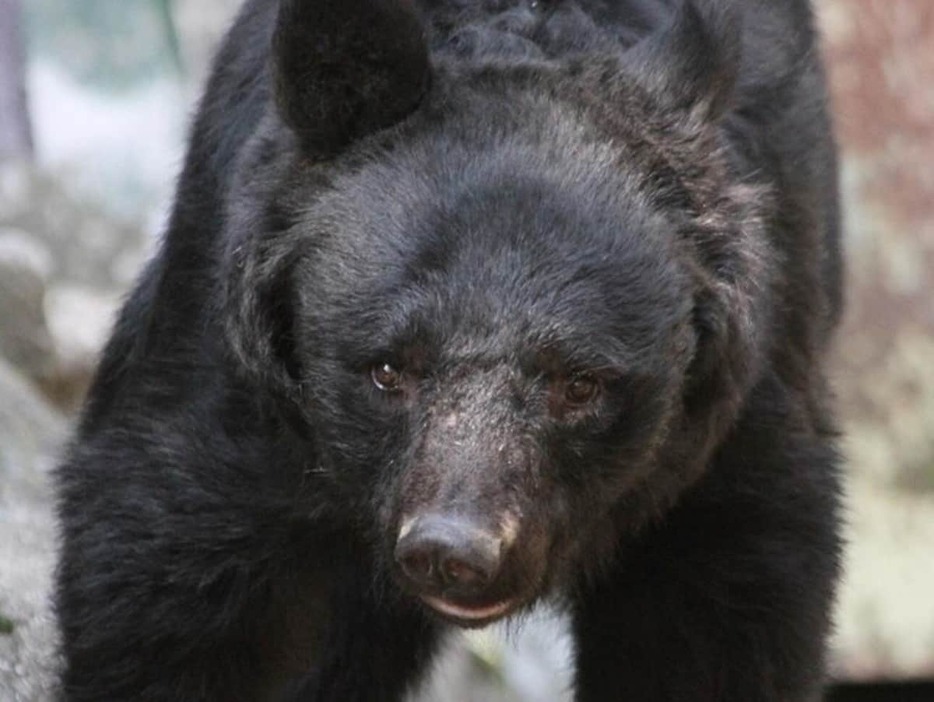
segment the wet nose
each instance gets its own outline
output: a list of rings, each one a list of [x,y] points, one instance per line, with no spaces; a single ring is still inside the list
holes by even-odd
[[[481,593],[495,578],[501,563],[502,539],[470,519],[462,516],[448,516],[440,514],[429,514],[407,521],[401,531],[395,547],[395,557],[406,577],[419,589],[433,591],[444,590],[467,596]]]

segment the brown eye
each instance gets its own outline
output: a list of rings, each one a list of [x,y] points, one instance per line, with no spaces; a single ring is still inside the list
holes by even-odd
[[[394,392],[400,390],[402,379],[402,373],[389,363],[378,363],[371,368],[371,377],[375,385],[381,390],[385,392]]]
[[[591,403],[596,399],[600,391],[600,385],[597,379],[591,375],[584,374],[575,377],[570,380],[565,387],[564,399],[567,404],[573,406],[579,406]]]

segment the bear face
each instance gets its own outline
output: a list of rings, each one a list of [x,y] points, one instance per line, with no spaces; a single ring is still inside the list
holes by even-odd
[[[541,174],[529,152],[516,147],[513,159],[498,158],[492,172],[484,153],[453,154],[445,136],[432,146],[445,154],[449,179],[428,169],[399,168],[394,160],[412,158],[404,146],[322,195],[294,226],[308,242],[292,271],[294,367],[301,384],[323,474],[348,485],[348,498],[376,504],[388,560],[405,525],[430,516],[469,523],[475,531],[506,543],[494,569],[497,577],[477,597],[528,601],[572,567],[582,543],[591,546],[606,528],[611,508],[653,468],[654,455],[675,413],[694,345],[690,277],[673,259],[665,220],[635,206],[619,180],[582,179],[574,189]],[[420,184],[388,173],[419,173]],[[438,162],[420,145],[422,163]],[[590,522],[580,519],[580,504],[587,504]],[[471,161],[483,172],[468,176]]]
[[[583,571],[599,569],[617,545],[618,521],[637,527],[696,479],[699,472],[669,465],[697,448],[688,430],[688,404],[710,344],[701,323],[711,286],[690,250],[717,218],[723,240],[751,239],[762,248],[749,206],[738,219],[721,213],[736,205],[726,196],[711,205],[702,192],[722,180],[723,162],[708,155],[692,178],[659,174],[656,164],[683,149],[702,149],[713,133],[712,122],[695,125],[686,111],[679,125],[666,105],[654,105],[622,66],[559,70],[546,66],[513,82],[479,72],[472,78],[436,70],[431,92],[402,124],[348,146],[343,154],[318,163],[297,154],[291,132],[272,122],[248,150],[234,202],[250,204],[231,213],[236,269],[268,268],[270,297],[259,305],[285,384],[301,390],[293,399],[315,445],[315,482],[337,485],[341,501],[372,517],[362,526],[378,546],[375,557],[407,587],[459,624],[480,625],[534,601]],[[472,555],[467,533],[489,553],[467,569],[469,585],[438,575],[442,567],[418,547],[412,557],[406,544],[426,521],[435,523],[423,542],[465,539],[459,554]],[[650,147],[642,130],[616,130],[617,141],[608,140],[604,105],[578,87],[588,81],[628,83],[612,123],[650,125],[662,138]],[[256,211],[269,213],[265,235],[256,236]],[[728,270],[732,251],[723,247],[716,275]]]

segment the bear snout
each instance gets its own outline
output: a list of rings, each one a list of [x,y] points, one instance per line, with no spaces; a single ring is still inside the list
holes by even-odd
[[[412,587],[421,593],[442,593],[464,597],[479,597],[495,579],[501,567],[503,556],[503,539],[474,519],[460,515],[448,515],[441,513],[430,513],[407,519],[400,530],[394,554],[404,576]]]

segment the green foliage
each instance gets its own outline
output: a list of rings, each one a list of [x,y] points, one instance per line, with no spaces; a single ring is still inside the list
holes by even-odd
[[[13,633],[15,626],[11,620],[0,614],[0,635],[9,635]]]

